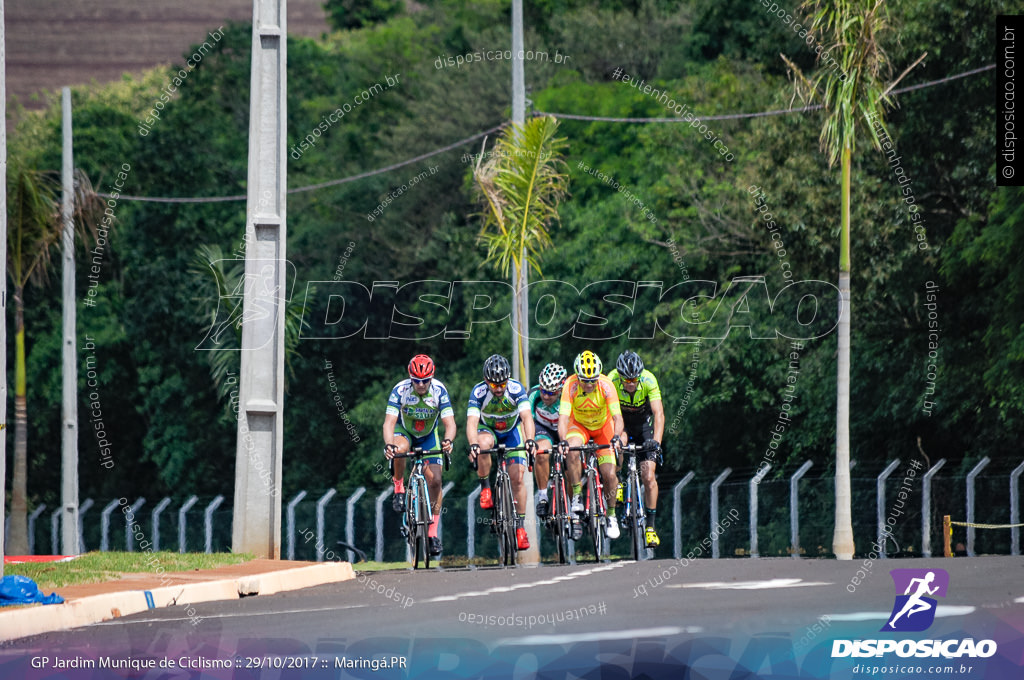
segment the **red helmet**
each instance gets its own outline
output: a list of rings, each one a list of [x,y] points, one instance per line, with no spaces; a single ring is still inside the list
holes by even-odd
[[[412,358],[408,366],[408,371],[411,378],[422,379],[432,378],[435,370],[434,364],[430,357],[424,354],[419,354]]]

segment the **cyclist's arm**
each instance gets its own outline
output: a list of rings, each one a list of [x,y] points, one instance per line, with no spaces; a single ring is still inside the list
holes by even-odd
[[[650,403],[652,411],[654,417],[653,434],[655,440],[659,442],[663,442],[664,427],[666,418],[662,401],[660,400],[652,400]]]
[[[613,415],[613,430],[616,434],[615,435],[623,446],[627,443],[628,439],[624,431],[624,420],[620,413]]]
[[[385,446],[395,444],[395,437],[394,430],[398,419],[398,415],[393,415],[389,413],[385,417],[382,429],[383,438]]]
[[[535,423],[528,399],[522,401],[518,411],[523,424],[524,434],[526,439],[534,439],[536,432]]]
[[[565,441],[567,436],[569,424],[569,416],[565,414],[560,414],[558,424],[558,435],[560,441]]]
[[[466,433],[468,442],[470,446],[478,444],[478,433],[479,415],[472,414],[467,416],[467,426]]]
[[[457,426],[453,413],[442,416],[442,421],[445,427],[445,439],[454,442],[457,432]]]

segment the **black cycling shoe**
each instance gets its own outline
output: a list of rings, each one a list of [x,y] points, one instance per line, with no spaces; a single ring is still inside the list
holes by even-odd
[[[547,516],[549,511],[549,505],[547,500],[542,500],[537,503],[536,509],[536,513],[538,518],[543,518]]]
[[[431,556],[436,556],[442,554],[442,545],[441,541],[439,537],[429,537],[429,551]]]
[[[405,492],[399,492],[394,495],[392,503],[393,510],[398,513],[402,513],[405,512],[406,506],[405,502],[406,496]]]

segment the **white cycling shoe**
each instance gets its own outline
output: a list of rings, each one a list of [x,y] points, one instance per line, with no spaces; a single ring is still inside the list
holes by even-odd
[[[620,535],[620,531],[616,517],[608,517],[607,519],[606,534],[609,539],[617,539]]]

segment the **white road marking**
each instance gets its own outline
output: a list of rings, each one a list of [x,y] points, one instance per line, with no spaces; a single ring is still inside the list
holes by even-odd
[[[798,578],[779,578],[766,581],[709,582],[686,584],[671,584],[665,587],[670,588],[691,588],[714,589],[749,590],[816,586],[833,585],[833,583],[825,582],[805,582]]]
[[[614,631],[557,635],[535,635],[518,638],[507,638],[498,640],[495,646],[534,646],[563,645],[581,642],[588,642],[653,637],[662,638],[686,632],[703,632],[699,626],[685,628],[677,627],[663,627]]]
[[[633,563],[629,562],[620,562],[605,566],[584,569],[544,580],[523,583],[510,586],[499,586],[483,591],[475,591],[431,598],[417,601],[426,603],[449,602],[465,598],[485,596],[493,594],[510,592],[515,589],[528,587],[560,584],[597,573],[619,568]]]
[[[832,622],[837,621],[859,622],[863,621],[878,620],[887,621],[893,612],[887,611],[885,612],[856,612],[844,614],[834,614],[822,615],[821,618]],[[973,606],[965,606],[939,605],[934,616],[938,618],[967,615],[973,613],[977,608]]]

